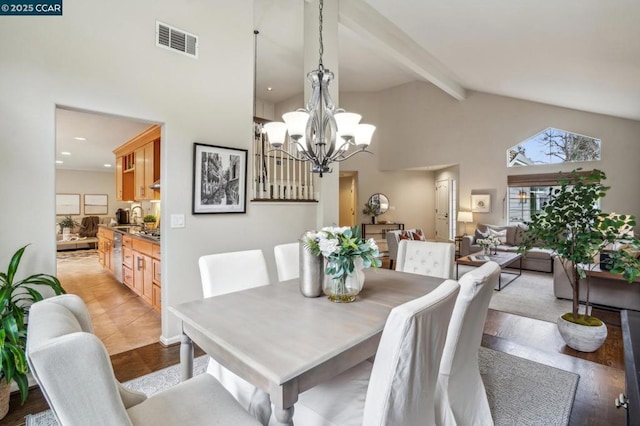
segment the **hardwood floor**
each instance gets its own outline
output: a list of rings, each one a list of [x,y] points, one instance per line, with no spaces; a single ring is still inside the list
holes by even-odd
[[[579,374],[580,378],[570,420],[570,425],[601,425],[616,426],[625,424],[625,411],[615,409],[614,400],[624,389],[624,365],[619,313],[607,311],[594,311],[595,315],[607,322],[609,335],[604,345],[597,351],[590,354],[580,353],[566,347],[558,332],[555,324],[502,312],[490,310],[485,326],[482,345],[486,347]],[[121,381],[126,381],[179,362],[179,346],[164,347],[159,342],[110,355],[116,376]],[[18,396],[12,393],[10,412],[0,425],[23,425],[25,415],[40,412],[48,407],[37,387],[31,389],[25,406],[20,406]],[[117,297],[104,292],[103,296],[120,302],[129,298],[124,295]],[[115,309],[108,315],[123,316],[127,311]],[[102,302],[94,300],[91,305],[107,310]],[[79,275],[74,278],[79,283],[88,282]],[[113,324],[127,323],[112,317]],[[114,342],[124,335],[115,333]],[[111,331],[107,326],[104,330]]]

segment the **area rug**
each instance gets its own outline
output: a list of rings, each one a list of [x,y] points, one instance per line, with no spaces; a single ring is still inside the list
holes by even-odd
[[[578,382],[579,375],[486,348],[480,348],[479,357],[480,370],[485,385],[492,414],[496,426],[511,425],[559,426],[568,424]],[[150,395],[166,389],[180,382],[180,366],[176,365],[124,383],[129,388],[138,390]],[[58,425],[51,411],[47,411],[25,417],[26,426],[53,426]],[[204,356],[194,359],[194,374],[205,372],[208,358]]]
[[[93,258],[98,259],[98,249],[83,249],[81,250],[72,250],[60,251],[56,252],[56,256],[57,260],[61,260],[83,258]]]
[[[572,302],[568,300],[557,299],[553,293],[553,274],[549,273],[530,271],[523,271],[522,275],[509,284],[500,291],[494,291],[489,308],[522,316],[555,323],[558,317],[572,309]],[[461,276],[468,271],[475,268],[467,266],[460,265],[459,274]],[[503,282],[508,281],[514,275],[502,274]]]

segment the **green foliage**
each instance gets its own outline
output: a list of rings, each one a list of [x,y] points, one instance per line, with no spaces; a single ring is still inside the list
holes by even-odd
[[[143,221],[143,222],[150,223],[156,222],[156,216],[151,214],[149,215],[144,216]]]
[[[61,228],[72,228],[79,225],[80,224],[76,221],[70,216],[66,216],[58,223]]]
[[[366,203],[364,204],[364,208],[362,211],[363,214],[369,216],[377,216],[380,214],[379,211],[379,207],[377,204],[373,203]]]
[[[640,272],[640,260],[633,255],[640,245],[640,241],[627,233],[636,225],[635,218],[629,215],[612,214],[603,213],[599,207],[598,201],[605,196],[609,188],[601,183],[606,179],[605,173],[596,169],[588,173],[580,173],[581,168],[572,171],[570,177],[561,181],[560,188],[550,189],[550,198],[541,211],[533,216],[531,221],[527,224],[529,228],[524,234],[519,251],[524,252],[534,246],[551,249],[561,258],[563,267],[573,288],[573,317],[578,318],[579,292],[578,279],[586,277],[587,288],[586,306],[588,310],[589,278],[584,269],[592,268],[595,256],[613,245],[626,245],[626,249],[613,251],[610,256],[613,273],[620,273],[631,283]]]
[[[372,267],[381,267],[381,262],[377,245],[373,239],[363,240],[360,234],[360,227],[323,227],[319,233],[310,232],[306,234],[303,239],[305,248],[315,255],[319,256],[323,256],[329,261],[324,272],[335,278],[337,278],[347,275],[352,274],[355,268],[354,261],[357,258],[361,258],[365,268]]]
[[[6,272],[0,272],[0,380],[5,379],[7,383],[13,380],[17,383],[21,396],[22,404],[26,400],[28,389],[27,373],[28,369],[25,352],[27,333],[27,328],[25,322],[31,304],[43,299],[41,293],[35,289],[39,286],[48,286],[57,294],[66,293],[56,277],[45,274],[34,274],[16,282],[15,277],[23,254],[27,246],[23,246],[13,255]]]

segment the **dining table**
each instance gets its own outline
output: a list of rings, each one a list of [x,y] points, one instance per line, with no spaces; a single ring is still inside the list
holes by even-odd
[[[325,297],[309,298],[300,293],[298,279],[281,282],[176,305],[168,308],[182,321],[181,356],[182,379],[186,380],[193,375],[193,343],[226,368],[268,394],[274,407],[273,412],[278,425],[293,425],[294,406],[299,394],[343,372],[375,355],[387,317],[393,308],[428,293],[444,282],[444,279],[384,269],[365,269],[365,286],[353,303],[333,303]]]

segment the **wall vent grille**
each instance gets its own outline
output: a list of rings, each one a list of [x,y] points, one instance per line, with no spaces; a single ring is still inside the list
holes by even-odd
[[[196,58],[198,57],[198,38],[197,36],[158,21],[156,21],[156,45],[162,48],[169,49],[175,52],[179,52],[188,56]]]

